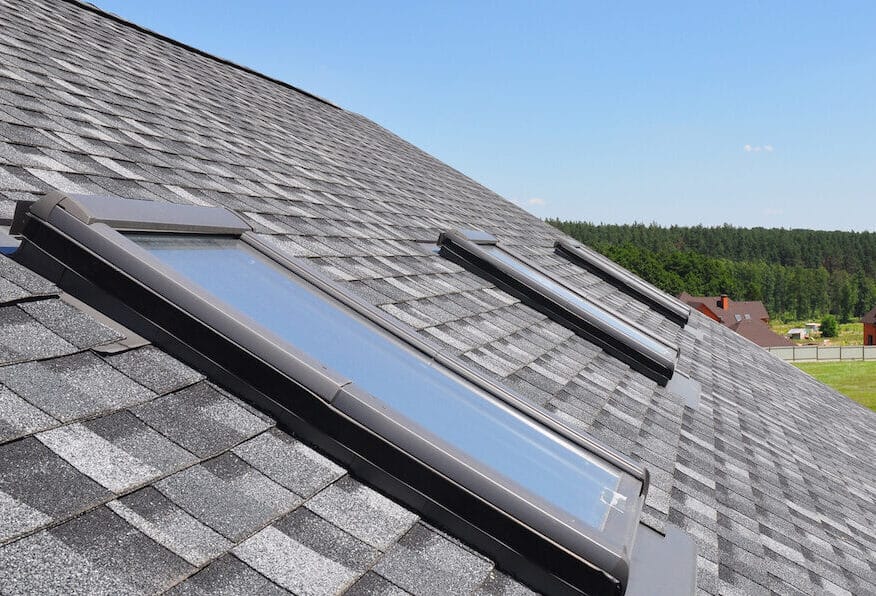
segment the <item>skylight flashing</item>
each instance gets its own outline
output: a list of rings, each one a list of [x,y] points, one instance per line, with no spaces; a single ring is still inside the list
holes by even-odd
[[[529,265],[497,244],[479,245],[469,239],[466,234],[456,231],[442,232],[439,238],[440,254],[492,281],[502,288],[628,364],[634,369],[664,385],[672,378],[678,354],[678,350],[614,312],[608,311],[567,286]]]
[[[189,210],[176,210],[181,219],[170,221],[163,215],[166,204],[130,205],[146,219],[139,221],[117,204],[108,209],[100,204],[114,201],[51,197],[28,216],[26,249],[19,257],[63,285],[103,284],[124,304],[114,307],[134,318],[143,311],[155,318],[145,336],[182,355],[195,350],[206,365],[231,378],[231,385],[244,373],[254,386],[235,385],[263,402],[270,414],[289,420],[289,425],[365,478],[374,477],[376,485],[429,516],[499,559],[539,589],[585,593],[622,593],[638,520],[648,483],[647,471],[633,461],[571,430],[543,412],[465,368],[378,310],[337,290],[337,286],[301,264],[278,255],[243,224],[224,218],[217,210],[191,227],[211,228],[216,237],[238,238],[310,285],[332,296],[326,299],[365,318],[370,324],[392,332],[385,340],[418,352],[424,361],[447,370],[504,404],[512,412],[580,447],[622,472],[620,485],[598,495],[611,511],[601,529],[578,526],[536,499],[517,492],[483,475],[448,444],[426,439],[413,425],[395,420],[375,396],[288,343],[257,322],[223,308],[210,293],[191,286],[190,280],[106,223],[116,224],[124,231],[147,230],[178,234],[191,231],[181,220],[196,214]],[[294,399],[301,411],[293,415],[270,395],[300,395],[287,386],[290,380],[304,393]],[[384,452],[382,468],[355,455],[356,445]],[[343,432],[351,444],[339,444],[337,435],[326,443],[323,434]],[[468,503],[470,510],[462,512],[449,509],[440,503]],[[430,458],[441,474],[421,468]],[[325,427],[331,407],[337,429]],[[322,407],[304,399],[308,393],[320,398]],[[303,416],[318,427],[313,431],[296,417]],[[166,338],[165,334],[192,331],[186,336]],[[223,350],[236,350],[232,359]],[[209,337],[197,339],[209,329]]]
[[[609,259],[582,244],[564,238],[556,241],[554,246],[557,253],[578,266],[582,267],[618,288],[633,295],[679,325],[684,326],[688,321],[690,314],[690,306],[661,291],[630,272],[625,270]]]

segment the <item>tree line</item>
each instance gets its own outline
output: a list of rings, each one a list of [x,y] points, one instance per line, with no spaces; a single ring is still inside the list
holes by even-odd
[[[667,292],[676,295],[683,291],[696,296],[728,294],[733,300],[761,300],[773,318],[788,320],[812,319],[833,313],[843,323],[861,316],[876,304],[876,234],[868,232],[838,232],[755,228],[717,227],[663,227],[652,224],[613,225],[547,220],[552,225],[603,254]]]

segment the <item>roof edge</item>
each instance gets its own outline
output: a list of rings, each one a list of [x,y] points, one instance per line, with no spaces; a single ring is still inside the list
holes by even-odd
[[[253,75],[297,92],[339,110],[344,110],[340,106],[324,98],[279,79],[270,76],[256,70],[210,53],[135,23],[83,0],[64,0],[64,1],[114,21],[118,23],[139,31],[186,50]]]

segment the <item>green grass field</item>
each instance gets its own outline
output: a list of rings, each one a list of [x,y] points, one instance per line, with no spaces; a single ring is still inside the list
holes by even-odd
[[[829,345],[862,345],[863,341],[863,324],[859,322],[839,324],[839,336],[834,338],[824,338],[829,340]],[[805,326],[805,322],[801,321],[790,323],[772,322],[771,320],[770,325],[771,329],[776,333],[783,336],[792,328]],[[818,344],[822,344],[823,338],[817,337],[811,340],[794,341],[795,344],[802,345],[813,342]]]
[[[838,361],[830,362],[793,363],[799,368],[825,384],[835,389],[872,410],[876,411],[876,361]]]

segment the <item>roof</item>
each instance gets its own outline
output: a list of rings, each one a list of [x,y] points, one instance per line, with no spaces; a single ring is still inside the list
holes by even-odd
[[[776,333],[765,323],[759,319],[743,319],[743,320],[731,326],[732,330],[761,347],[768,347],[791,346],[795,345],[790,340]]]
[[[751,318],[749,319],[769,320],[769,314],[761,301],[740,301],[728,300],[728,308],[724,309],[721,305],[722,296],[711,296],[695,297],[683,292],[678,298],[692,306],[702,305],[716,315],[723,324],[730,326],[738,322],[737,315],[742,319]]]
[[[285,255],[302,258],[475,369],[578,429],[641,461],[652,474],[643,520],[659,531],[671,523],[691,535],[698,545],[698,588],[701,594],[813,593],[859,594],[876,592],[876,452],[876,415],[695,312],[683,329],[623,292],[555,255],[556,230],[367,119],[239,67],[197,52],[77,3],[0,0],[0,211],[9,217],[16,201],[50,189],[229,207]],[[0,258],[0,344],[3,356],[0,377],[0,582],[5,592],[156,592],[167,588],[179,593],[302,591],[369,593],[525,593],[527,589],[494,568],[490,560],[354,479],[334,463],[277,429],[273,422],[150,345],[111,356],[93,348],[118,339],[114,332],[58,299],[56,289],[5,258]],[[473,274],[422,248],[421,241],[435,241],[442,229],[474,227],[490,232],[533,265],[581,289],[586,295],[682,345],[678,368],[702,384],[700,403],[689,405],[586,341]]]
[[[872,324],[876,324],[876,306],[872,309],[864,314],[861,320],[863,323]]]
[[[702,312],[705,308],[722,324],[761,347],[774,347],[795,345],[786,338],[774,332],[765,321],[770,318],[765,307],[761,301],[738,301],[728,300],[727,309],[722,307],[722,296],[715,296],[695,297],[683,292],[678,298]]]

